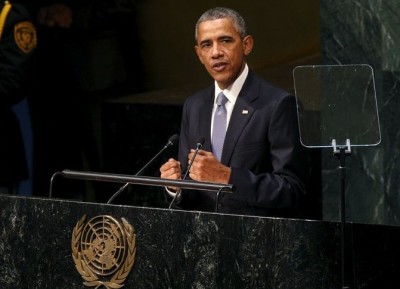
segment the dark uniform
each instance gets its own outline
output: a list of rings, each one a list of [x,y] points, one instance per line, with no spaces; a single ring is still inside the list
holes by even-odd
[[[27,164],[23,142],[18,120],[12,110],[12,107],[26,97],[30,86],[31,75],[34,67],[34,53],[36,46],[36,30],[32,22],[29,12],[22,5],[9,1],[5,1],[0,4],[1,17],[0,15],[0,192],[6,192],[15,193],[17,188],[18,183],[28,177],[28,171]]]

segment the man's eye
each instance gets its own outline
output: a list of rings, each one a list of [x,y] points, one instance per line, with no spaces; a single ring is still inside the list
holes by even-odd
[[[225,38],[221,39],[221,42],[224,43],[228,43],[232,42],[232,39],[228,38]]]
[[[200,46],[204,49],[211,47],[212,46],[208,43],[204,43]]]

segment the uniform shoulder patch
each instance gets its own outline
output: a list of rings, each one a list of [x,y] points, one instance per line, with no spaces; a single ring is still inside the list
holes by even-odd
[[[14,38],[17,45],[20,49],[22,52],[27,53],[31,52],[35,47],[36,49],[37,41],[37,37],[36,30],[32,22],[26,21],[25,21],[17,23],[14,27]]]

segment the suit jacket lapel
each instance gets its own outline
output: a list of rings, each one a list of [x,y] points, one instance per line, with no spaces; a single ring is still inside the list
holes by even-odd
[[[203,149],[207,151],[211,151],[211,120],[214,98],[214,86],[211,86],[210,88],[206,90],[206,93],[207,97],[204,97],[204,102],[201,103],[199,110],[203,114],[201,118],[199,120],[199,137],[204,136],[205,138],[205,142],[203,146]]]
[[[232,113],[224,143],[224,147],[221,159],[221,163],[228,165],[230,161],[238,140],[243,130],[246,126],[251,117],[254,112],[254,108],[251,104],[258,96],[256,81],[253,76],[249,70],[249,74],[237,99]]]

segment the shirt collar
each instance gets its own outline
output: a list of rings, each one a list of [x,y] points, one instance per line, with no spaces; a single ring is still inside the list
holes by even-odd
[[[237,78],[230,86],[223,90],[220,89],[217,83],[215,81],[215,95],[214,100],[215,102],[218,95],[221,91],[223,91],[225,95],[228,99],[229,101],[234,103],[236,100],[240,92],[247,77],[249,71],[247,63],[246,63],[244,68],[242,72]]]

